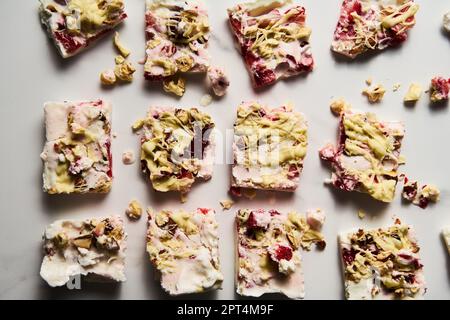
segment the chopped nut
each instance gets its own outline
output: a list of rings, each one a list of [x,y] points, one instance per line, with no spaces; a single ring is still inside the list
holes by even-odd
[[[380,102],[383,98],[385,93],[386,93],[386,90],[383,85],[379,84],[364,90],[363,91],[362,93],[368,97],[369,102],[374,103]]]
[[[68,237],[65,232],[60,232],[55,236],[53,240],[56,247],[61,248],[63,248],[67,246],[68,242]]]
[[[118,64],[116,65],[124,63],[126,61],[124,57],[120,55],[119,55],[115,57],[115,64]]]
[[[189,56],[188,55],[184,55],[176,59],[176,63],[177,67],[180,72],[187,72],[191,69],[194,64],[194,63],[193,59]]]
[[[122,162],[126,165],[130,165],[134,163],[135,161],[135,156],[133,151],[129,150],[127,151],[125,151],[122,155]]]
[[[167,212],[165,211],[161,211],[156,214],[155,221],[158,226],[161,227],[165,225],[169,222],[169,217]],[[149,211],[151,211],[151,209],[146,210]]]
[[[113,85],[116,83],[117,79],[117,78],[113,70],[107,70],[103,72],[102,72],[100,76],[100,78],[101,84],[106,85]]]
[[[347,110],[351,109],[351,105],[348,103],[342,98],[331,100],[330,109],[334,114],[339,115],[343,112],[347,111]]]
[[[411,84],[404,98],[404,102],[415,102],[419,100],[422,94],[422,86],[416,83],[412,83],[414,84]]]
[[[83,235],[73,240],[73,243],[76,247],[81,248],[88,249],[91,247],[92,241],[92,234],[86,234],[88,235]]]
[[[132,130],[134,131],[137,131],[141,129],[144,126],[145,122],[143,119],[141,119],[137,120],[132,126]]]
[[[170,79],[164,80],[163,85],[164,91],[169,92],[167,93],[172,93],[180,97],[184,96],[185,91],[185,87],[186,83],[185,79],[181,78],[175,79]]]
[[[365,81],[368,86],[372,85],[373,80],[372,79],[370,76],[369,78],[365,80]]]
[[[132,200],[129,204],[127,209],[126,211],[126,215],[131,219],[136,219],[136,220],[140,218],[142,214],[142,208],[140,204],[137,200]]]
[[[115,36],[114,37],[113,42],[115,46],[122,56],[126,58],[130,55],[131,51],[126,48],[123,45],[120,41],[119,33],[117,32],[115,32]]]
[[[361,208],[359,211],[358,209],[358,216],[360,219],[364,219],[364,218],[366,214]]]
[[[136,70],[130,62],[126,61],[123,62],[118,64],[117,64],[115,68],[114,72],[117,78],[123,81],[130,82],[133,80],[133,75]]]
[[[399,90],[401,86],[401,84],[399,83],[395,83],[393,86],[393,91],[395,92]]]
[[[207,94],[203,96],[202,97],[200,101],[201,106],[205,107],[211,104],[212,100],[212,96],[208,94]]]
[[[116,251],[120,249],[119,243],[117,241],[114,237],[110,236],[103,235],[99,237],[98,237],[96,242],[98,247],[103,248],[110,251]]]
[[[234,201],[230,200],[223,200],[221,201],[220,202],[221,207],[222,205],[223,210],[227,210],[232,209],[230,208],[234,205]]]

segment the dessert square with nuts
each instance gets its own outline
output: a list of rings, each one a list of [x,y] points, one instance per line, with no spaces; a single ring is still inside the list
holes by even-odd
[[[95,101],[73,102],[47,102],[44,108],[45,112],[46,142],[41,157],[44,163],[43,182],[43,190],[49,194],[74,193],[105,193],[110,191],[112,183],[111,124],[111,107],[109,103],[101,100]]]
[[[41,277],[52,287],[63,286],[73,277],[78,275],[87,276],[93,279],[121,282],[126,280],[125,271],[126,234],[123,227],[123,222],[121,218],[116,216],[101,218],[95,218],[77,221],[73,220],[60,220],[53,223],[46,228],[43,238],[44,242],[44,257],[40,272]]]
[[[41,22],[46,28],[49,36],[53,41],[62,57],[67,58],[76,55],[84,49],[90,47],[95,42],[113,29],[127,18],[124,7],[124,0],[40,0],[41,4],[39,8]]]
[[[147,241],[147,250],[152,264],[159,274],[162,288],[171,295],[177,295],[202,292],[221,288],[223,276],[220,270],[218,240],[219,242],[218,227],[213,209],[200,208],[192,212],[164,210],[160,212],[149,211]]]

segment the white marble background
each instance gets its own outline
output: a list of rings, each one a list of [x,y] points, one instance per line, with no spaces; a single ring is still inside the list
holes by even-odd
[[[409,83],[415,81],[427,85],[432,76],[439,74],[450,76],[450,39],[441,32],[440,25],[444,12],[450,10],[450,0],[416,1],[421,4],[416,26],[410,33],[410,40],[399,48],[353,62],[338,59],[331,54],[329,46],[339,12],[340,0],[303,0],[313,32],[311,40],[317,68],[310,75],[283,82],[259,92],[252,90],[243,62],[235,49],[226,18],[226,8],[239,1],[206,0],[210,12],[212,29],[211,52],[215,64],[226,66],[232,83],[228,95],[205,108],[215,119],[220,130],[232,128],[237,106],[242,100],[257,99],[274,107],[291,100],[296,109],[305,113],[309,123],[309,147],[300,187],[295,194],[261,194],[254,201],[242,200],[232,209],[251,207],[304,210],[320,207],[328,214],[324,231],[328,244],[325,252],[304,253],[306,299],[343,299],[343,288],[337,249],[337,233],[355,227],[377,227],[392,223],[395,216],[417,228],[428,287],[427,299],[450,299],[450,261],[440,236],[442,226],[450,223],[449,205],[450,179],[449,169],[450,107],[431,108],[425,96],[413,109],[402,105],[402,98]],[[101,89],[98,79],[99,72],[113,65],[115,53],[109,37],[79,56],[63,62],[39,25],[36,0],[2,0],[0,4],[1,45],[0,56],[0,126],[2,155],[0,159],[1,176],[0,187],[0,299],[20,298],[35,299],[58,298],[88,299],[94,298],[131,299],[148,299],[167,298],[153,278],[152,270],[145,251],[145,218],[133,223],[127,222],[129,241],[127,268],[128,281],[118,286],[83,284],[82,290],[49,289],[39,276],[41,253],[41,235],[46,225],[55,219],[122,214],[130,199],[136,198],[146,205],[157,209],[179,207],[178,196],[155,194],[140,173],[139,165],[125,166],[120,162],[122,151],[131,148],[138,152],[138,138],[131,133],[130,126],[136,119],[144,115],[150,105],[195,106],[206,92],[199,78],[189,81],[186,95],[178,101],[158,88],[144,83],[142,65],[138,67],[135,83],[108,90]],[[322,183],[330,171],[319,162],[317,151],[325,142],[336,140],[337,120],[329,111],[329,100],[342,95],[358,109],[375,112],[382,118],[404,120],[407,130],[403,151],[408,159],[403,171],[421,181],[438,185],[442,192],[442,202],[425,210],[401,203],[399,195],[391,205],[384,205],[359,194],[345,194],[326,187]],[[41,163],[39,156],[43,143],[43,103],[47,100],[86,99],[102,97],[113,103],[113,131],[119,135],[113,142],[115,179],[112,192],[106,196],[47,196],[41,192]],[[234,211],[221,212],[219,200],[227,198],[230,170],[227,165],[216,165],[213,180],[195,185],[184,208],[191,209],[199,206],[216,208],[220,227],[220,245],[222,268],[225,278],[222,291],[192,297],[203,298],[234,299],[234,258],[233,225]],[[127,0],[129,18],[120,29],[123,41],[133,50],[131,58],[135,63],[144,56],[144,0]],[[389,90],[382,104],[370,106],[360,92],[365,86],[364,80],[369,76],[391,88],[394,83],[402,83],[401,89],[395,93]],[[369,213],[363,221],[356,216],[359,208]]]

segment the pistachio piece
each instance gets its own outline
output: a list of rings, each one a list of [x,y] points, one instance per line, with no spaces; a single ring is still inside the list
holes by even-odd
[[[117,78],[123,81],[127,82],[131,82],[133,79],[133,74],[134,74],[136,70],[133,65],[129,62],[128,61],[124,61],[123,63],[117,64],[114,70],[114,72]]]
[[[83,235],[78,237],[73,240],[73,244],[77,247],[80,248],[89,249],[91,246],[92,242],[92,238],[93,238],[92,234],[86,234],[88,235]]]
[[[140,218],[142,214],[142,207],[138,201],[136,200],[132,200],[129,204],[127,209],[126,210],[126,214],[130,219],[134,219],[136,220]]]
[[[102,72],[100,76],[100,78],[101,84],[106,85],[113,85],[117,82],[117,78],[113,70],[107,70],[103,72]]]
[[[117,32],[116,31],[114,37],[113,42],[114,44],[117,49],[123,57],[127,58],[130,54],[131,53],[129,49],[128,49],[121,43],[119,33]]]
[[[53,241],[56,247],[61,248],[63,248],[67,246],[68,242],[68,236],[63,232],[59,232],[53,239]]]

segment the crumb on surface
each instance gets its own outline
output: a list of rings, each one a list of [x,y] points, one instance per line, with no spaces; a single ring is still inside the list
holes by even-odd
[[[117,78],[113,70],[104,70],[100,75],[100,80],[102,85],[113,85],[117,82]]]
[[[132,200],[129,204],[127,209],[126,210],[126,214],[128,217],[128,218],[136,220],[140,218],[142,215],[142,211],[143,213],[142,207],[138,201],[136,200]]]
[[[342,98],[336,98],[338,99],[333,99],[330,104],[330,109],[335,115],[339,115],[344,112],[350,109],[351,109],[351,105],[348,103]]]
[[[360,219],[364,219],[366,215],[365,210],[364,212],[361,208],[359,211],[358,209],[358,216]]]
[[[377,84],[377,85],[371,87],[363,90],[362,93],[362,94],[366,95],[370,103],[377,103],[381,101],[383,98],[386,92],[386,91],[385,87],[381,84]]]
[[[184,95],[186,87],[186,81],[183,77],[179,77],[177,78],[173,78],[167,79],[163,81],[163,88],[165,92],[174,94],[179,97],[181,97]]]
[[[204,107],[205,107],[211,104],[212,102],[212,96],[208,94],[207,94],[203,96],[202,97],[200,100],[200,105]]]
[[[401,85],[400,83],[395,83],[393,86],[392,90],[394,91],[392,92],[396,92],[400,89]]]
[[[423,90],[421,85],[416,83],[412,83],[409,87],[409,88],[405,96],[404,97],[404,102],[415,102],[419,100],[422,94],[422,92]]]
[[[135,163],[135,155],[133,151],[129,150],[125,151],[124,151],[122,155],[122,162],[126,165],[130,165],[134,163]]]
[[[136,70],[132,63],[128,61],[124,60],[122,61],[119,59],[120,62],[116,64],[114,71],[115,74],[118,79],[125,82],[132,82],[133,80],[133,74],[134,74]]]
[[[126,58],[131,54],[130,50],[125,47],[120,40],[120,37],[119,32],[115,32],[115,34],[113,40],[114,45],[121,55]]]
[[[227,210],[232,209],[230,208],[234,205],[234,201],[228,199],[220,201],[220,205],[222,206],[223,210]]]

